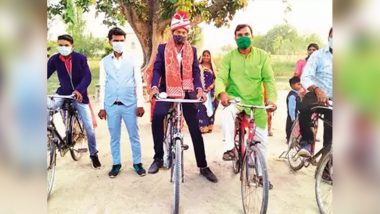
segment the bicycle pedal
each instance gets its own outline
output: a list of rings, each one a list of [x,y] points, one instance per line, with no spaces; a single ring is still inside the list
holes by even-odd
[[[183,144],[182,146],[183,150],[186,150],[190,147],[186,144]]]
[[[79,153],[85,153],[89,150],[86,148],[81,148],[77,150]]]

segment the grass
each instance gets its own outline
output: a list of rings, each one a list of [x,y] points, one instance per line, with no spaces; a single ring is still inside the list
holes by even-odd
[[[274,72],[278,90],[289,90],[288,79],[292,76],[294,71],[295,65],[298,59],[302,58],[302,56],[286,55],[272,55],[271,60],[272,58],[272,65]],[[95,87],[99,80],[99,63],[100,59],[88,59],[88,63],[92,74],[92,81],[88,89],[89,96],[95,94],[96,87]],[[56,73],[51,76],[48,82],[48,94],[53,94],[59,86],[59,82]],[[219,59],[215,61],[220,61]]]

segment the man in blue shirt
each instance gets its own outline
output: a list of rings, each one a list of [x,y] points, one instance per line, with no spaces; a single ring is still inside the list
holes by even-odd
[[[309,91],[305,96],[302,101],[299,118],[300,126],[300,130],[302,137],[301,144],[302,148],[299,152],[299,156],[309,157],[311,156],[310,151],[310,144],[314,142],[314,137],[310,127],[312,110],[311,112],[310,108],[316,105],[326,105],[328,101],[333,99],[333,44],[333,29],[331,28],[329,32],[328,41],[329,47],[315,51],[310,57],[304,69],[301,79],[301,85]],[[324,122],[324,127],[323,146],[326,147],[332,145],[332,127]],[[332,121],[332,111],[324,111],[324,118],[328,121]]]
[[[108,36],[109,42],[113,48],[113,52],[102,59],[100,63],[99,83],[100,85],[100,110],[98,116],[102,119],[107,119],[108,126],[111,137],[111,149],[113,161],[113,165],[109,175],[110,179],[116,177],[119,173],[121,168],[120,151],[121,120],[123,120],[127,128],[132,150],[133,160],[133,167],[137,174],[141,176],[145,176],[145,170],[142,165],[141,160],[141,150],[139,133],[138,132],[137,117],[142,117],[144,113],[143,104],[142,79],[140,68],[136,64],[132,54],[125,52],[125,39],[126,33],[118,27],[114,27],[109,31]]]

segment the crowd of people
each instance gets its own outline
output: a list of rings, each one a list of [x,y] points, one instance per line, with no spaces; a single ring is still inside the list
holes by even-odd
[[[267,52],[252,45],[253,33],[251,26],[244,24],[237,25],[234,34],[237,47],[225,55],[219,65],[215,65],[210,50],[204,50],[198,59],[196,48],[187,41],[191,25],[188,13],[177,11],[172,19],[170,26],[172,35],[167,42],[158,46],[156,55],[152,63],[145,72],[152,104],[151,114],[151,126],[154,154],[148,173],[156,174],[163,165],[164,118],[171,107],[170,103],[154,102],[154,95],[164,91],[171,98],[201,99],[203,104],[183,104],[183,115],[189,129],[197,164],[202,175],[211,182],[218,182],[217,177],[207,164],[206,153],[202,134],[212,133],[218,103],[223,116],[221,120],[225,152],[220,157],[227,162],[235,158],[234,136],[236,115],[243,110],[229,104],[229,99],[240,97],[242,103],[253,105],[272,105],[274,108],[267,112],[259,109],[255,113],[256,125],[255,134],[256,140],[261,142],[260,149],[265,156],[269,137],[273,135],[271,128],[272,112],[276,110],[277,92],[270,56]],[[99,81],[100,89],[100,109],[98,117],[107,121],[108,128],[111,139],[110,145],[113,164],[108,174],[112,179],[119,174],[121,168],[120,147],[121,122],[123,120],[128,132],[133,156],[133,168],[138,175],[143,176],[147,173],[141,161],[141,145],[139,133],[138,118],[145,114],[141,71],[134,58],[125,48],[126,33],[120,28],[114,27],[108,32],[108,41],[114,50],[100,61]],[[329,34],[329,47],[318,50],[318,44],[309,44],[307,57],[298,61],[294,75],[289,81],[291,89],[286,101],[288,112],[286,124],[286,138],[289,139],[290,129],[299,111],[302,138],[302,155],[310,155],[309,146],[313,137],[307,128],[311,114],[310,107],[316,103],[325,104],[332,96],[332,28]],[[87,89],[91,82],[91,75],[86,56],[74,50],[74,39],[66,34],[58,37],[58,53],[50,57],[48,64],[48,78],[57,70],[60,86],[55,93],[62,95],[74,94],[77,99],[75,107],[78,111],[86,131],[91,161],[94,168],[99,168],[101,164],[98,155],[94,127],[96,123],[90,101],[87,94]],[[332,143],[332,128],[325,126],[324,133],[324,146]],[[60,99],[51,104],[57,109],[63,103]],[[326,117],[332,117],[332,113],[326,113]]]

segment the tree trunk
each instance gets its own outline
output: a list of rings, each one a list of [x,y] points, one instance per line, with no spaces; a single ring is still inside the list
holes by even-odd
[[[170,19],[165,20],[161,20],[159,16],[159,1],[151,0],[147,1],[147,5],[149,13],[149,18],[147,21],[142,19],[136,12],[135,8],[129,5],[126,5],[120,0],[119,3],[120,4],[122,13],[128,22],[130,24],[138,39],[142,48],[144,58],[142,68],[144,70],[150,62],[152,58],[156,53],[158,45],[163,42],[163,38],[164,32],[166,28],[170,22]]]

